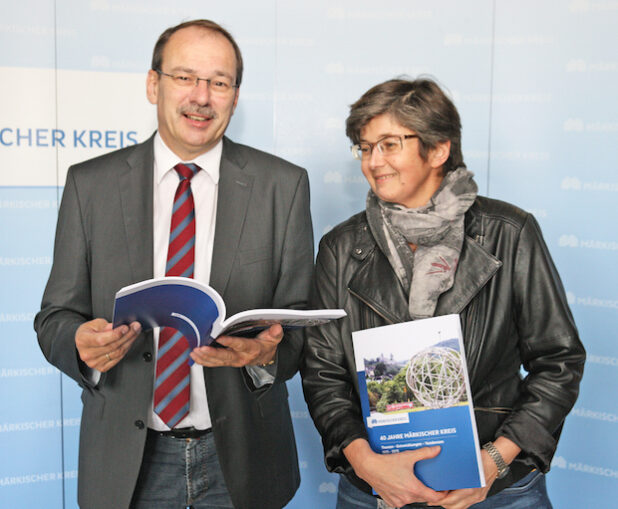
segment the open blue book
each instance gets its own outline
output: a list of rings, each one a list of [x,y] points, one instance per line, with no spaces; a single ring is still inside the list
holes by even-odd
[[[181,277],[163,277],[143,281],[120,289],[116,294],[113,318],[113,327],[138,321],[144,330],[164,326],[171,327],[181,332],[188,340],[191,348],[208,345],[221,335],[252,335],[277,323],[288,329],[316,325],[345,316],[345,310],[256,309],[240,312],[226,319],[226,309],[222,297],[211,287],[193,279]]]
[[[437,445],[441,447],[441,453],[434,458],[419,461],[415,465],[415,474],[424,484],[437,491],[481,487],[485,484],[471,394],[465,359],[459,315],[449,315],[353,332],[353,340],[362,411],[371,447],[377,453],[388,454]]]

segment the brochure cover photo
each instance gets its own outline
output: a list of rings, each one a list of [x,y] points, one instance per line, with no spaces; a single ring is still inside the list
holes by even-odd
[[[143,281],[123,288],[116,292],[113,319],[114,327],[136,321],[140,322],[144,330],[164,326],[171,327],[181,332],[188,340],[191,348],[208,345],[221,335],[253,335],[275,323],[279,323],[286,329],[317,325],[346,315],[344,310],[253,309],[241,312],[226,319],[226,308],[222,297],[212,287],[190,278],[178,277],[163,277]]]
[[[387,454],[437,445],[442,449],[437,457],[416,462],[415,474],[424,484],[438,491],[485,486],[485,481],[481,461],[480,450],[466,365],[459,315],[449,315],[353,332],[353,340],[363,415],[371,447],[375,452]]]

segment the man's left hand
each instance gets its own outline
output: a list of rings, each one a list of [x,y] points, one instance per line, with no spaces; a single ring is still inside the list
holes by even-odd
[[[234,336],[221,336],[216,339],[217,343],[225,348],[209,346],[195,348],[190,355],[195,362],[206,367],[220,367],[224,366],[241,367],[252,365],[266,365],[275,359],[277,346],[283,338],[283,329],[278,323],[263,331],[256,338],[246,338]]]

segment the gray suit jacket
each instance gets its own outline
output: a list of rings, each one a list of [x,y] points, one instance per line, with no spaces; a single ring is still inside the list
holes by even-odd
[[[85,377],[74,343],[75,333],[80,324],[95,317],[112,318],[114,293],[123,286],[153,277],[153,139],[70,167],[59,213],[52,270],[35,323],[41,349],[48,360],[82,386],[83,410],[80,437],[78,497],[82,509],[128,508],[137,478],[144,449],[149,405],[152,398],[154,363],[152,332],[142,333],[126,357],[94,386]],[[229,315],[248,308],[296,308],[305,306],[313,262],[313,245],[307,172],[273,156],[224,139],[210,285],[223,295]],[[204,368],[217,452],[234,505],[241,509],[279,508],[286,504],[298,487],[300,477],[285,383],[296,372],[302,345],[301,335],[287,334],[277,351],[277,372],[274,384],[255,390],[244,368]]]

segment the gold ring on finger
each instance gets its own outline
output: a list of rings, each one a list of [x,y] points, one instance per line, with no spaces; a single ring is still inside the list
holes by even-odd
[[[107,353],[105,354],[108,361],[111,361],[112,360],[109,354],[110,353]]]

